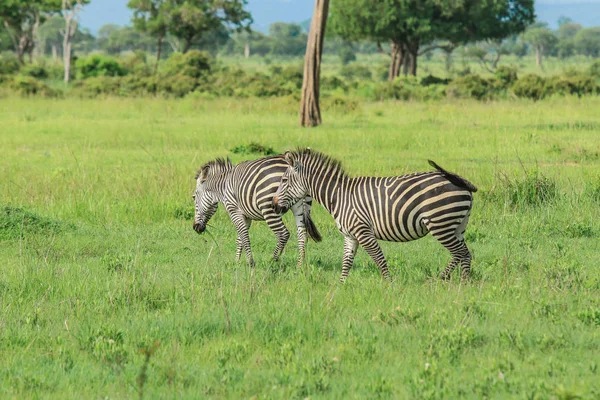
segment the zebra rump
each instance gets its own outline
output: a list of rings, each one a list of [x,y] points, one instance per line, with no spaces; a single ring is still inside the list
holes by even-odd
[[[429,164],[443,175],[447,179],[452,183],[457,186],[467,190],[473,193],[478,191],[477,187],[467,180],[456,174],[450,172],[444,169],[432,160],[428,160]]]

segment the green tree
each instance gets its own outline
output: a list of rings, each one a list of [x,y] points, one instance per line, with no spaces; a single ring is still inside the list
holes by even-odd
[[[39,26],[44,22],[48,14],[60,11],[61,7],[61,0],[2,0],[0,3],[0,18],[9,36],[20,63],[24,64],[24,55],[27,54],[31,55],[35,46],[35,40]]]
[[[574,43],[577,50],[580,54],[592,57],[600,57],[600,27],[594,27],[590,28],[582,29],[578,31],[574,38]]]
[[[354,40],[363,39],[389,43],[391,60],[388,76],[390,80],[398,76],[402,65],[414,76],[417,71],[417,57],[439,46],[431,43],[437,40],[449,42],[453,48],[459,43],[487,40],[499,40],[522,31],[534,20],[533,0],[495,0],[483,1],[467,0],[463,1],[449,0],[392,0],[377,2],[369,0],[334,0],[331,9],[331,24],[334,32],[347,39]],[[379,50],[384,51],[381,45]]]
[[[573,22],[567,18],[560,18],[559,21],[559,27],[557,32],[557,36],[558,40],[556,44],[556,55],[561,58],[566,58],[572,56],[575,52],[576,48],[574,39],[577,33],[582,29],[581,25]]]
[[[129,0],[127,6],[134,11],[133,16],[133,23],[135,28],[140,31],[146,33],[155,38],[157,42],[156,53],[156,61],[154,69],[154,73],[156,73],[161,54],[164,39],[168,31],[169,19],[169,12],[172,4],[166,0]]]
[[[168,24],[168,32],[183,41],[183,47],[182,52],[186,53],[194,43],[199,43],[207,34],[216,33],[221,33],[225,31],[239,31],[247,29],[252,22],[251,14],[243,8],[247,5],[247,0],[167,0]]]
[[[275,22],[270,25],[269,29],[269,33],[271,48],[271,53],[275,55],[280,55],[299,56],[305,52],[308,36],[299,24],[279,22]]]
[[[543,66],[543,56],[545,53],[549,53],[558,40],[555,34],[548,28],[546,24],[540,23],[536,23],[529,28],[523,35],[523,40],[531,45],[535,49],[536,59],[536,64],[539,68]]]
[[[42,24],[39,26],[38,33],[39,42],[42,54],[45,54],[49,47],[54,61],[58,60],[59,48],[62,43],[62,36],[61,31],[64,27],[64,19],[59,15],[54,15],[49,18]]]

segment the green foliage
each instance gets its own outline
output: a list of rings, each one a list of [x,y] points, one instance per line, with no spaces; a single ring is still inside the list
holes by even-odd
[[[23,96],[29,96],[38,95],[44,97],[58,97],[62,94],[60,91],[52,89],[47,85],[39,81],[34,78],[29,76],[25,76],[17,75],[14,79],[11,84],[12,89],[13,89]]]
[[[598,88],[596,84],[596,81],[592,76],[579,76],[559,77],[558,75],[547,80],[546,89],[548,93],[562,95],[575,95],[579,97],[586,95],[596,94],[598,92]]]
[[[600,78],[600,60],[596,60],[595,62],[590,65],[589,70],[589,74],[592,76],[598,78],[596,79]]]
[[[522,97],[527,98],[534,100],[539,100],[543,98],[547,95],[546,84],[546,80],[540,76],[532,74],[528,74],[518,79],[516,83],[512,86],[512,90],[518,97]]]
[[[77,59],[75,65],[77,79],[84,79],[92,77],[106,77],[123,76],[126,74],[126,70],[113,58],[108,56],[97,54],[93,54],[89,56]]]
[[[183,97],[189,93],[193,92],[199,85],[198,80],[192,77],[185,75],[181,74],[160,79],[157,85],[157,91],[164,94],[176,97]]]
[[[340,50],[339,55],[341,63],[345,66],[351,62],[356,60],[356,55],[352,48],[348,47],[344,47]]]
[[[367,65],[352,63],[354,64],[348,65],[344,65],[340,68],[339,73],[341,76],[348,80],[372,80],[372,73],[370,69]]]
[[[440,85],[445,85],[449,84],[452,80],[445,78],[440,78],[432,75],[428,75],[426,76],[420,80],[420,84],[423,86]]]
[[[600,27],[593,27],[593,28],[580,29],[574,37],[574,44],[579,53],[587,56],[594,57],[600,57]]]
[[[44,66],[35,64],[29,64],[22,67],[19,72],[21,75],[26,76],[32,77],[38,79],[45,79],[49,77],[48,72]]]
[[[526,173],[525,179],[515,179],[505,178],[502,182],[502,191],[499,195],[499,198],[503,199],[513,206],[518,206],[522,207],[547,205],[556,199],[559,194],[558,188],[556,182],[552,179],[535,170],[535,171]]]
[[[388,82],[377,84],[372,92],[372,100],[379,100],[391,99],[398,100],[438,100],[444,98],[446,94],[446,85],[440,84],[431,84],[426,86],[419,84],[416,78],[397,78],[392,82]]]
[[[247,145],[240,145],[233,147],[230,151],[235,154],[247,155],[251,154],[255,154],[264,156],[268,156],[277,154],[277,152],[273,150],[273,148],[269,146],[265,146],[259,143],[255,142],[251,142]]]
[[[204,77],[210,73],[213,60],[211,56],[204,52],[193,50],[185,54],[177,53],[171,55],[160,72],[161,75],[168,77],[173,77],[179,75],[197,79]]]
[[[11,52],[5,52],[0,54],[0,75],[5,74],[9,75],[10,74],[15,74],[20,70],[20,65],[16,56]]]
[[[505,66],[499,66],[494,72],[495,77],[501,84],[504,88],[508,88],[516,82],[518,78],[517,73],[517,69]]]
[[[454,79],[448,86],[447,92],[449,96],[461,98],[473,98],[479,100],[491,99],[495,93],[494,86],[490,80],[483,78],[476,74],[470,74]]]

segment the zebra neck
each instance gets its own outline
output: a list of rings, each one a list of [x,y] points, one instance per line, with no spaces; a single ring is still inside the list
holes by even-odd
[[[333,176],[325,174],[321,176],[313,176],[310,183],[311,191],[311,196],[335,217],[339,212],[339,206],[342,194],[349,184],[350,178],[347,177],[340,174],[333,175]]]

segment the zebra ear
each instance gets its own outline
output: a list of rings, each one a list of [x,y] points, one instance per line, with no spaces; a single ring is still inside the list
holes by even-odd
[[[202,166],[201,172],[199,178],[200,176],[200,181],[202,182],[206,180],[208,176],[209,168],[211,168],[207,165],[203,167]]]
[[[295,162],[294,157],[292,152],[288,150],[284,154],[284,159],[289,165],[293,167],[295,164]]]

